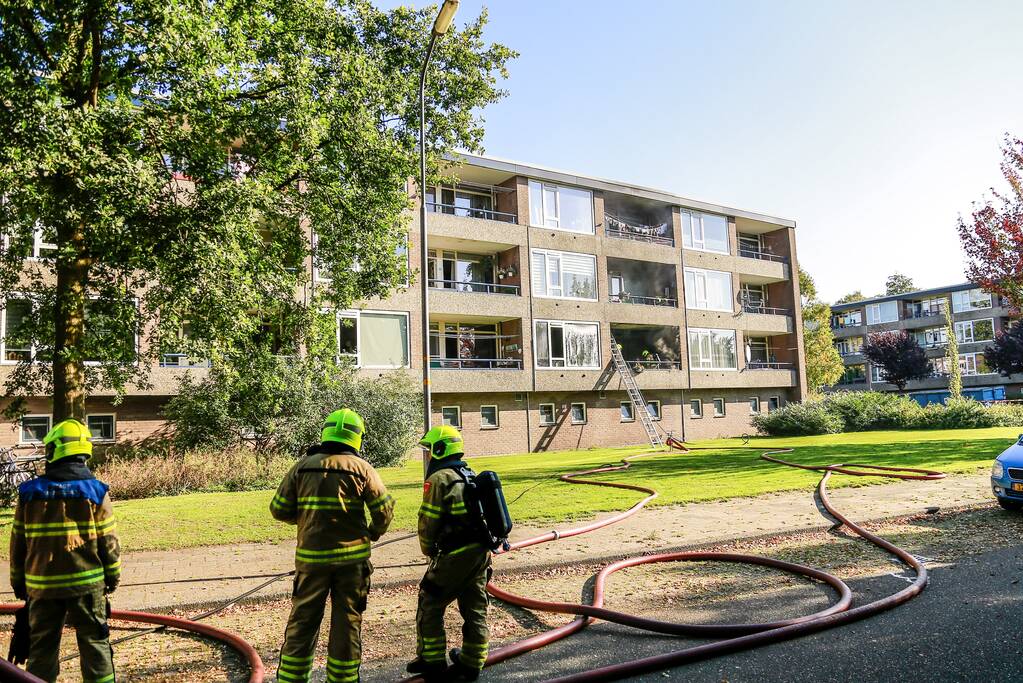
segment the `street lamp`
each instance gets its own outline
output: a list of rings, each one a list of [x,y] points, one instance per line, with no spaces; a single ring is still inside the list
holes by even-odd
[[[437,38],[445,34],[450,26],[459,4],[459,0],[445,0],[434,22],[428,47],[422,66],[419,89],[420,119],[419,144],[420,162],[419,194],[420,204],[421,298],[422,322],[421,326],[423,367],[423,415],[424,431],[431,429],[432,413],[430,378],[430,363],[428,271],[427,220],[426,192],[427,184],[425,110],[426,104],[425,91],[427,72]],[[429,454],[424,450],[424,475],[429,463]]]

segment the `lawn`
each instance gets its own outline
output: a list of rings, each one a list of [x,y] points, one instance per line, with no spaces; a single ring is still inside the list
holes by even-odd
[[[1019,434],[1013,427],[975,430],[868,432],[810,437],[754,438],[745,446],[739,438],[704,441],[695,445],[714,449],[666,454],[639,460],[629,471],[599,475],[602,479],[650,485],[661,493],[655,505],[752,496],[771,492],[813,488],[820,475],[759,460],[759,453],[771,448],[793,446],[796,452],[782,457],[807,464],[854,462],[939,469],[948,473],[974,473],[989,467],[992,460]],[[275,522],[267,512],[271,491],[208,493],[115,502],[122,544],[127,550],[164,549],[245,542],[271,542],[295,537],[293,527]],[[642,450],[635,447],[474,458],[471,463],[476,471],[491,469],[500,473],[515,521],[522,523],[556,522],[624,508],[638,498],[634,493],[557,482],[557,474],[613,462]],[[382,469],[382,476],[397,501],[394,530],[413,530],[421,494],[421,462],[410,462],[406,466]],[[833,478],[833,487],[882,483],[885,479],[840,477]],[[10,511],[1,512],[0,556],[6,556]]]

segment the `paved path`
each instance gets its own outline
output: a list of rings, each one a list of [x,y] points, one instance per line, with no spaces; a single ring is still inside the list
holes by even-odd
[[[662,551],[741,538],[827,526],[831,523],[820,514],[810,492],[803,490],[745,498],[648,509],[617,525],[583,536],[518,551],[496,561],[499,572],[530,570],[545,566],[606,559],[656,550]],[[242,544],[163,551],[127,552],[123,559],[122,587],[115,596],[115,606],[122,609],[155,609],[206,604],[225,600],[260,584],[269,575],[293,570],[294,542],[271,544]],[[937,482],[904,482],[834,490],[831,497],[840,509],[850,511],[852,519],[863,520],[917,513],[931,506],[954,507],[992,501],[987,474],[954,476]],[[375,586],[419,581],[423,567],[407,565],[423,562],[414,538],[390,544],[373,552]],[[291,582],[287,579],[276,582],[259,593],[262,598],[290,594]],[[514,532],[513,539],[531,536],[551,528],[522,527]],[[5,562],[0,570],[0,585],[7,587],[7,567]],[[395,533],[386,535],[383,541],[405,534]]]

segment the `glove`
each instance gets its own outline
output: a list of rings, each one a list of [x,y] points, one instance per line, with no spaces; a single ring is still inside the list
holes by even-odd
[[[27,591],[25,583],[22,581],[17,582],[12,584],[13,591],[16,598],[20,600],[24,601],[28,599]]]

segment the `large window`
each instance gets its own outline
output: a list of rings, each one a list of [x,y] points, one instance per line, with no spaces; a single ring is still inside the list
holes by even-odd
[[[842,376],[838,380],[837,385],[850,384],[865,383],[866,379],[865,368],[865,364],[854,364],[846,366]]]
[[[726,217],[713,214],[704,214],[696,212],[682,211],[683,239],[684,248],[725,254],[729,253],[728,236],[728,225]]]
[[[896,301],[890,301],[874,304],[870,304],[866,306],[867,316],[867,324],[872,325],[897,321],[899,318],[898,305]]]
[[[960,343],[969,343],[989,341],[994,339],[993,319],[981,319],[968,321],[956,322],[954,326],[957,340]]]
[[[409,367],[409,347],[408,314],[403,312],[342,311],[337,313],[337,346],[338,356],[350,358],[358,367],[373,368],[388,368]]]
[[[495,285],[495,256],[451,251],[430,250],[428,263],[429,285],[431,287],[467,292],[503,293],[508,288],[500,288]]]
[[[987,374],[992,374],[992,371],[987,364],[983,353],[959,354],[959,362],[962,375],[966,376],[970,375]]]
[[[701,309],[731,312],[734,308],[732,301],[732,277],[730,273],[726,272],[689,268],[684,270],[686,307],[692,309]]]
[[[33,359],[33,348],[28,329],[32,311],[32,303],[26,299],[8,299],[3,311],[3,352],[2,359],[4,363],[27,362]]]
[[[492,367],[500,357],[498,339],[498,326],[492,323],[459,323],[435,322],[430,324],[430,354],[433,367]]]
[[[864,337],[852,337],[834,342],[840,356],[851,355],[861,353],[861,350],[864,343]]]
[[[833,314],[831,323],[833,328],[840,329],[859,326],[863,324],[862,311],[858,309]]]
[[[721,370],[737,370],[736,351],[736,334],[735,330],[699,329],[689,329],[688,335],[690,366],[694,369]]]
[[[926,348],[943,346],[947,345],[948,341],[947,328],[943,327],[936,327],[914,332],[913,335],[916,340],[921,346]]]
[[[598,323],[537,320],[535,324],[534,342],[537,367],[546,368],[598,369],[600,365],[599,342],[599,328]]]
[[[586,234],[594,234],[593,206],[591,192],[582,189],[556,185],[530,180],[529,185],[530,225]]]
[[[596,267],[596,257],[588,254],[533,249],[532,254],[532,272],[531,281],[533,294],[540,297],[597,300]]]
[[[986,309],[992,307],[992,302],[991,295],[979,289],[952,292],[953,312],[957,313],[975,310]]]

